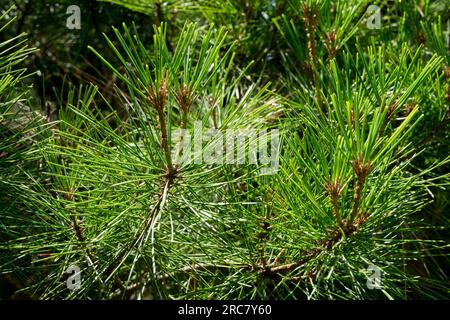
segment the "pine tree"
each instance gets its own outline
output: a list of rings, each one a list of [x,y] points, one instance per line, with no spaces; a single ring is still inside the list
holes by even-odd
[[[380,0],[382,29],[367,28],[369,1],[336,1],[322,0],[262,1],[194,1],[187,7],[176,1],[107,1],[153,17],[154,29],[143,36],[139,24],[127,22],[103,35],[108,51],[89,45],[90,53],[116,78],[113,91],[107,91],[96,81],[59,88],[56,120],[46,119],[36,112],[27,73],[20,65],[34,50],[26,47],[22,35],[0,44],[0,209],[0,271],[22,296],[35,299],[370,299],[448,298],[447,277],[444,269],[448,259],[446,202],[449,180],[448,130],[450,85],[450,55],[443,31],[444,20],[435,18],[445,9],[444,1],[403,3],[393,6]],[[195,17],[196,23],[184,22]]]

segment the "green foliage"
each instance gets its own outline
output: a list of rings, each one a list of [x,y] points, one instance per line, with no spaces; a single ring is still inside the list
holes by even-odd
[[[0,43],[0,272],[18,298],[47,299],[405,299],[417,298],[447,299],[448,230],[449,136],[450,56],[446,37],[442,1],[380,2],[382,29],[370,30],[366,25],[368,1],[293,0],[289,1],[126,1],[104,0],[93,3],[103,9],[137,11],[133,24],[121,16],[112,20],[123,28],[97,26],[95,39],[86,31],[76,31],[88,46],[79,46],[86,59],[75,56],[68,60],[84,76],[58,71],[53,75],[62,85],[49,80],[43,63],[44,82],[53,83],[53,92],[44,91],[41,97],[29,84],[37,81],[22,68],[37,51],[27,48],[22,33]],[[195,133],[199,124],[217,133],[280,130],[279,171],[264,176],[264,164],[234,163],[199,161],[180,163],[173,152],[178,142],[172,134],[180,129]],[[66,280],[73,265],[81,269],[81,286],[72,290]],[[54,106],[53,112],[38,109],[41,98]],[[380,285],[370,286],[374,269],[380,271]],[[203,155],[215,147],[211,139],[200,146]],[[142,13],[154,23],[153,29],[143,22]],[[59,63],[65,49],[55,46]],[[248,151],[255,143],[251,138],[243,144]]]

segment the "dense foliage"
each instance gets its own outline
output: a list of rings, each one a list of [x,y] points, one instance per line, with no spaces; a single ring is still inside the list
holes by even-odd
[[[160,0],[39,1],[19,0],[0,3],[0,298],[34,299],[448,299],[448,211],[450,116],[450,4],[448,0],[375,1],[345,0],[191,0]],[[194,161],[182,161],[179,148],[202,128],[203,143],[194,139]],[[232,131],[245,154],[240,156],[224,139]]]

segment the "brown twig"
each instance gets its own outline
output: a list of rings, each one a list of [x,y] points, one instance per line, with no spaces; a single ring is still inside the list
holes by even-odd
[[[335,58],[337,50],[336,49],[336,33],[333,31],[331,31],[326,33],[325,41],[325,45],[327,49],[329,56],[330,61],[331,59]]]
[[[316,43],[315,34],[317,26],[317,21],[318,9],[316,4],[311,7],[304,3],[303,8],[303,18],[305,26],[307,33],[308,49],[308,53],[309,59],[311,64],[314,65],[316,60]]]
[[[160,131],[160,143],[164,153],[166,159],[167,165],[167,171],[170,176],[174,176],[175,170],[171,157],[171,152],[170,147],[168,141],[168,134],[166,122],[165,108],[168,96],[168,71],[163,76],[160,83],[159,88],[152,86],[148,91],[148,101],[151,107],[153,107],[157,112],[157,120],[159,125]]]
[[[373,166],[369,163],[364,161],[363,156],[359,156],[357,159],[352,161],[351,163],[357,179],[354,189],[352,209],[349,217],[347,221],[347,229],[351,226],[358,214],[359,210],[360,203],[362,198],[362,194],[367,176],[373,170]]]
[[[174,96],[177,103],[181,111],[182,116],[182,120],[180,126],[182,129],[186,129],[188,115],[193,103],[194,99],[194,93],[190,91],[186,85],[182,85],[179,90],[180,91],[176,92]]]
[[[327,183],[325,187],[329,197],[332,204],[333,212],[333,214],[338,224],[341,228],[342,230],[343,226],[343,222],[340,213],[339,203],[339,199],[343,190],[344,186],[340,184],[339,179],[337,179],[332,182]]]

